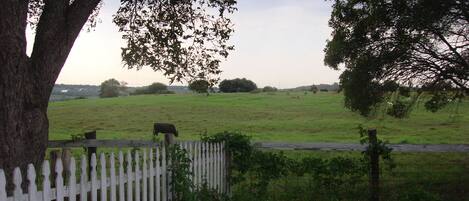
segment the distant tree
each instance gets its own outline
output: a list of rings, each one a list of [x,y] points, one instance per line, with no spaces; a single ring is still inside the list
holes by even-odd
[[[227,80],[223,80],[219,85],[220,91],[226,93],[245,92],[250,92],[256,89],[257,89],[257,85],[252,81],[245,78],[239,79],[241,78],[235,78],[237,79]]]
[[[327,41],[324,63],[334,69],[339,69],[340,64],[344,64],[345,68],[339,79],[345,96],[345,106],[365,116],[369,115],[373,108],[384,100],[388,86],[382,87],[388,81],[394,81],[411,86],[429,86],[431,94],[437,97],[429,99],[435,103],[426,104],[435,110],[434,106],[445,106],[444,101],[454,97],[461,97],[461,94],[469,93],[469,1],[453,0],[431,0],[399,1],[377,0],[373,1],[355,0],[335,0],[329,24],[333,28],[332,39]],[[455,93],[441,93],[441,83],[448,83],[455,89]],[[442,104],[436,103],[443,100]]]
[[[118,97],[120,92],[123,88],[120,82],[113,78],[111,79],[109,79],[101,83],[100,88],[100,92],[99,96],[102,98],[117,97]]]
[[[150,94],[160,94],[168,91],[168,89],[167,85],[166,85],[162,83],[156,82],[154,83],[153,83],[147,87],[147,93]]]
[[[330,90],[326,89],[320,89],[321,92],[328,92]]]
[[[275,87],[269,86],[265,86],[262,90],[262,92],[275,92],[279,90]]]
[[[133,93],[132,91],[131,95],[150,94],[170,94],[175,92],[173,92],[168,90],[168,86],[162,83],[156,82],[154,83],[152,83],[152,84],[145,87],[137,88]]]
[[[319,89],[318,88],[316,85],[312,85],[310,89],[310,91],[314,93],[315,95],[317,93]]]
[[[196,80],[189,83],[189,89],[197,93],[207,93],[208,95],[210,87],[210,83],[208,81],[204,80]]]

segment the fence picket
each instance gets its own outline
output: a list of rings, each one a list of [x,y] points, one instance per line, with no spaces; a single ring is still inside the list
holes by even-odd
[[[219,151],[220,153],[219,148],[219,143],[216,143],[215,146],[216,147],[215,150],[216,150],[215,155],[215,164],[216,168],[215,179],[216,188],[217,192],[221,192],[219,191],[220,189],[220,179],[219,181],[220,177],[219,175],[220,171],[220,166],[219,166],[220,164]]]
[[[67,168],[69,171],[68,190],[69,201],[76,201],[76,166],[76,162],[73,156],[70,159],[69,168]]]
[[[150,174],[149,181],[149,201],[154,201],[154,195],[155,190],[154,183],[155,174],[154,170],[153,155],[153,148],[150,148],[149,151],[149,176]]]
[[[97,188],[98,190],[97,181],[97,176],[96,169],[97,163],[96,154],[93,153],[91,159],[91,194],[91,201],[97,201]]]
[[[132,201],[133,198],[132,193],[133,195],[132,182],[132,159],[130,149],[127,153],[127,201]]]
[[[36,181],[36,172],[34,166],[31,164],[28,165],[27,174],[27,178],[29,182],[28,189],[28,201],[35,201],[37,200],[36,196],[37,192]]]
[[[106,159],[104,153],[101,153],[100,156],[100,161],[101,173],[100,182],[101,186],[100,187],[101,197],[101,201],[107,201],[107,182],[106,165]]]
[[[146,149],[143,149],[143,156],[142,173],[142,201],[147,201],[148,196],[147,194],[148,190],[147,183],[148,178],[147,161],[147,154]]]
[[[202,163],[203,165],[202,158],[202,142],[197,142],[197,147],[198,151],[197,149],[198,155],[197,153],[198,162],[197,166],[198,170],[197,171],[198,173],[197,184],[200,186],[202,182]]]
[[[43,162],[42,171],[43,179],[44,177],[43,184],[43,201],[50,201],[50,193],[51,189],[50,185],[50,169],[49,160],[48,162],[47,160]]]
[[[139,152],[137,151],[135,151],[135,159],[134,157],[135,163],[135,184],[134,182],[135,188],[135,201],[140,201],[140,173],[139,160],[140,160],[139,156]]]
[[[123,162],[124,164],[124,159],[122,151],[119,151],[119,159],[118,157],[119,163],[119,201],[125,201],[125,196],[124,185],[125,187],[124,180],[124,167]]]
[[[167,185],[168,187],[167,180],[166,162],[166,148],[163,144],[161,152],[162,154],[162,164],[161,168],[162,182],[162,186],[161,184],[162,190],[162,201],[167,201]]]
[[[159,148],[156,148],[156,157],[155,161],[156,165],[156,189],[155,187],[156,193],[156,201],[161,201],[161,180],[160,182],[161,177],[161,173],[160,158],[159,153],[160,155]]]
[[[87,201],[87,183],[88,179],[87,174],[87,163],[86,158],[83,154],[82,156],[81,159],[81,170],[80,187],[80,201]]]
[[[23,193],[21,185],[22,183],[22,177],[21,172],[19,167],[17,167],[14,169],[13,182],[14,186],[13,197],[15,201],[21,201]]]
[[[0,171],[0,200],[5,200],[5,201],[7,200],[6,185],[6,180],[4,171],[1,168]]]
[[[115,157],[113,152],[111,152],[109,162],[110,160],[110,200],[112,201],[116,201],[116,180],[115,163]]]

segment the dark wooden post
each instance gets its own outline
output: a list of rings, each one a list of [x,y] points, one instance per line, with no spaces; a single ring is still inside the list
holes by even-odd
[[[88,175],[90,180],[91,178],[91,159],[93,152],[95,155],[97,151],[97,147],[87,147],[88,165]],[[92,131],[90,132],[86,132],[85,135],[85,139],[96,139],[96,131]]]
[[[379,201],[379,154],[378,150],[377,133],[376,129],[370,129],[369,131],[368,129],[369,145],[370,169],[369,175],[370,173],[369,182],[369,188],[370,194],[369,201]]]
[[[166,146],[167,147],[175,143],[175,139],[173,138],[175,138],[174,134],[170,133],[165,133],[164,136],[164,142]]]

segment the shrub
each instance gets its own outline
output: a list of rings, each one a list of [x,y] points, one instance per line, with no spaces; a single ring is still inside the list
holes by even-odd
[[[198,93],[208,93],[208,91],[210,87],[210,83],[205,80],[197,80],[190,82],[188,87],[189,87],[190,90],[195,92]]]
[[[148,86],[141,88],[136,89],[131,95],[150,94],[174,94],[174,92],[167,89],[167,85],[163,84],[164,83],[155,82]]]
[[[274,92],[278,91],[278,89],[274,87],[269,86],[265,86],[262,90],[262,92]]]
[[[250,92],[256,89],[257,89],[257,85],[252,81],[245,78],[239,79],[241,78],[235,78],[237,79],[228,80],[224,80],[219,84],[219,88],[221,92],[227,93],[244,92]]]

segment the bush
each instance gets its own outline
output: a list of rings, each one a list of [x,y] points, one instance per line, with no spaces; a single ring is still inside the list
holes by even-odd
[[[205,80],[197,80],[190,82],[188,87],[189,87],[190,90],[195,92],[198,93],[208,93],[208,91],[210,87],[210,83]]]
[[[313,157],[308,157],[301,160],[293,160],[284,155],[283,152],[261,151],[254,148],[248,136],[235,132],[224,132],[209,136],[203,136],[202,139],[209,142],[224,142],[229,155],[232,159],[232,166],[228,176],[231,184],[235,184],[232,200],[271,200],[275,193],[275,198],[282,197],[286,198],[281,200],[293,200],[298,196],[298,200],[310,200],[319,196],[324,197],[324,200],[344,200],[344,198],[349,198],[359,200],[366,197],[361,187],[356,187],[359,182],[362,182],[367,173],[366,163],[361,158],[352,158],[336,157],[328,159],[324,159]],[[295,186],[292,184],[282,186],[283,191],[276,191],[272,192],[271,189],[277,183],[289,183],[292,178],[303,178],[307,180],[310,185]]]
[[[256,89],[257,89],[257,85],[252,81],[245,78],[239,79],[241,78],[235,78],[237,79],[228,80],[224,80],[219,84],[219,88],[221,92],[227,93],[244,92],[250,92]]]
[[[274,87],[269,86],[265,86],[262,90],[262,92],[274,92],[278,91],[278,89]]]
[[[131,95],[150,94],[174,94],[174,92],[167,89],[167,85],[163,84],[164,83],[155,82],[148,86],[141,88],[136,89]]]
[[[121,90],[122,92],[125,88],[125,84],[121,84],[120,82],[113,78],[111,79],[109,79],[101,83],[100,88],[100,93],[99,95],[101,98],[118,97]]]

